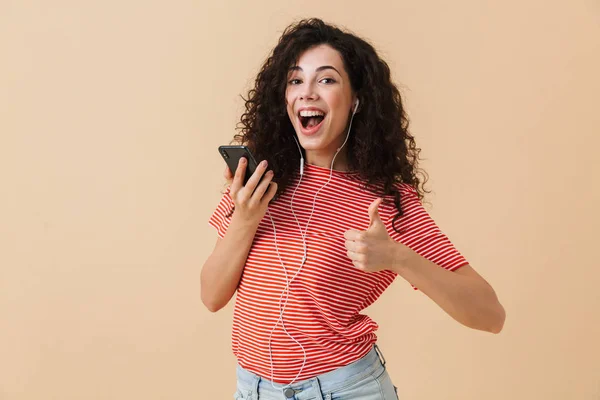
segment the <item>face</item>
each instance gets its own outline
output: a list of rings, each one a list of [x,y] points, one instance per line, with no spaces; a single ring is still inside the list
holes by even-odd
[[[318,153],[322,155],[333,155],[346,139],[346,129],[353,107],[355,98],[351,88],[350,80],[344,68],[343,60],[338,51],[327,45],[320,45],[304,51],[299,58],[297,64],[291,67],[288,73],[288,81],[286,91],[287,112],[298,136],[301,145],[308,153]]]

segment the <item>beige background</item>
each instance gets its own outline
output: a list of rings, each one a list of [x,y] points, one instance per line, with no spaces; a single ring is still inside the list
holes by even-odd
[[[371,40],[389,62],[404,94],[414,133],[426,159],[423,164],[431,176],[430,213],[477,270],[494,285],[507,312],[507,323],[499,336],[463,328],[407,282],[398,280],[368,312],[380,323],[380,344],[402,399],[600,399],[600,274],[597,261],[600,194],[598,172],[600,69],[600,6],[598,1],[439,1],[283,2],[119,1],[105,2],[1,0],[0,13],[0,400],[58,399],[230,399],[234,389],[234,360],[228,344],[232,305],[214,315],[204,310],[199,298],[199,272],[217,237],[206,221],[219,199],[224,165],[215,148],[230,141],[242,107],[241,98],[285,26],[302,16],[317,16],[342,25]]]

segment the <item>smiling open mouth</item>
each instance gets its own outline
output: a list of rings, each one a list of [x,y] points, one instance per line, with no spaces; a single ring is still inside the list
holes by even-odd
[[[325,116],[316,116],[306,117],[300,116],[300,121],[303,127],[307,129],[313,128],[314,127],[318,125],[323,121],[324,117]]]

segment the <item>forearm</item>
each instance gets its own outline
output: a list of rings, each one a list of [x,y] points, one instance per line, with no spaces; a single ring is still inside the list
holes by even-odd
[[[505,313],[492,287],[480,276],[468,276],[447,270],[422,257],[412,250],[406,248],[400,249],[393,270],[429,297],[453,318],[464,325],[474,329],[497,333],[502,329],[505,317]]]
[[[256,223],[236,219],[235,214],[223,239],[219,240],[212,253],[206,261],[201,272],[201,298],[204,305],[212,312],[216,312],[225,306],[234,295],[242,275],[245,263],[257,229]]]

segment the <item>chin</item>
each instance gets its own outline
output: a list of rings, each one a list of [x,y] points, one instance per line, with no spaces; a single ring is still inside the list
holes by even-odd
[[[297,133],[301,147],[305,149],[306,150],[319,150],[325,147],[324,145],[324,141],[322,137],[307,137],[302,135],[302,133]]]

